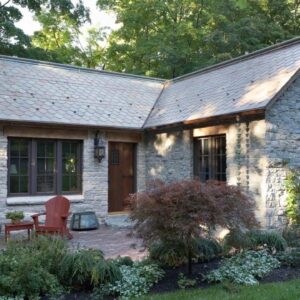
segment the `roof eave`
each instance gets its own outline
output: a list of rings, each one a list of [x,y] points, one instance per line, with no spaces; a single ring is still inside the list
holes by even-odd
[[[141,127],[113,126],[94,124],[76,124],[64,123],[56,122],[34,121],[13,120],[7,119],[0,119],[0,124],[11,125],[33,126],[57,127],[62,127],[72,129],[84,129],[82,128],[89,129],[95,129],[125,131],[138,132],[142,132],[143,128]]]
[[[187,120],[175,123],[166,124],[164,125],[152,126],[144,127],[144,131],[158,131],[182,129],[190,129],[198,127],[203,127],[224,124],[240,122],[255,120],[264,119],[265,117],[265,106],[259,108],[240,111],[235,112],[230,114],[223,114],[210,117],[193,119],[194,120]]]

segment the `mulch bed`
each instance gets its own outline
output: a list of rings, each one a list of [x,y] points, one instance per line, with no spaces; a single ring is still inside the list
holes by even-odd
[[[173,269],[165,269],[166,274],[164,278],[157,284],[151,289],[151,293],[159,293],[170,292],[174,291],[179,290],[177,283],[179,273],[184,273],[186,278],[195,279],[199,279],[195,288],[208,288],[213,284],[201,281],[202,275],[206,274],[210,271],[216,269],[220,265],[220,260],[216,260],[206,263],[193,264],[193,275],[187,275],[187,267],[181,267]],[[279,282],[291,280],[300,278],[300,267],[294,268],[283,266],[274,270],[268,275],[259,281],[260,283],[264,283]]]
[[[193,288],[209,288],[212,284],[202,281],[201,280],[202,276],[206,274],[210,271],[217,268],[220,264],[220,260],[216,260],[206,263],[199,263],[193,265],[193,275],[187,275],[187,267],[185,266],[180,267],[176,268],[165,268],[165,276],[159,283],[152,287],[150,293],[154,294],[159,293],[173,292],[180,289],[177,284],[179,273],[183,273],[186,278],[193,279],[197,279],[197,285]],[[284,266],[274,270],[267,276],[259,281],[262,283],[279,282],[291,280],[300,278],[300,266],[296,268],[284,267]],[[78,293],[73,293],[65,296],[64,300],[80,300],[91,299],[90,294],[83,292]],[[110,297],[106,299],[109,300],[114,299],[114,297]]]

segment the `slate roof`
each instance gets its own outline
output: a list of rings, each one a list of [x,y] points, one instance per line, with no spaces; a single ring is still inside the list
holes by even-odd
[[[163,92],[156,104],[144,127],[152,127],[189,121],[205,118],[229,114],[256,109],[263,109],[277,94],[296,73],[300,67],[300,38],[289,42],[254,53],[210,68],[183,76],[167,83]]]
[[[0,121],[14,121],[101,127],[136,129],[157,127],[161,126],[257,109],[264,109],[268,104],[296,74],[300,67],[300,37],[221,64],[182,76],[169,81],[120,73],[93,70],[71,66],[37,61],[4,56],[0,56]]]
[[[0,120],[13,121],[23,121],[43,123],[100,126],[136,129],[140,129],[143,125],[161,91],[163,83],[161,80],[101,71],[92,70],[69,66],[1,56],[0,61]]]

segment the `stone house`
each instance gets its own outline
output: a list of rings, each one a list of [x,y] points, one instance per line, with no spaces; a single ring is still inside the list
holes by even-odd
[[[67,195],[71,202],[73,212],[94,210],[102,221],[112,215],[126,213],[126,207],[124,200],[128,194],[145,188],[147,180],[158,178],[168,181],[198,177],[202,180],[215,179],[242,186],[254,195],[257,203],[257,214],[265,228],[284,225],[284,203],[285,195],[283,183],[287,170],[287,164],[292,167],[300,167],[300,39],[294,39],[238,58],[170,80],[165,80],[112,72],[93,70],[71,66],[4,56],[0,56],[0,222],[4,220],[5,211],[23,209],[27,215],[43,210],[43,203],[53,195],[60,194]],[[105,155],[101,161],[95,157],[95,142],[104,147]]]

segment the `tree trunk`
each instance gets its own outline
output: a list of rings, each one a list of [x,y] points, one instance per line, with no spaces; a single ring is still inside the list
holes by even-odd
[[[189,248],[188,255],[188,274],[191,275],[192,275],[192,253],[190,249]]]

